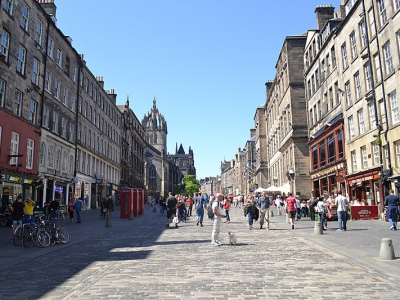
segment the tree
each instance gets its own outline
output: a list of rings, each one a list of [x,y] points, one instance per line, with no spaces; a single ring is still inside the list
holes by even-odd
[[[200,184],[195,175],[187,175],[185,176],[184,176],[183,180],[185,184],[185,191],[187,196],[193,196],[196,192],[196,194],[199,192],[200,188]]]

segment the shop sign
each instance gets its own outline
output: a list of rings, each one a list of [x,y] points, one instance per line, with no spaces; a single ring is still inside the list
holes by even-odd
[[[352,206],[351,209],[351,219],[378,219],[378,206],[374,205],[372,206]]]
[[[114,184],[113,183],[111,187],[112,189],[113,190],[118,190],[118,186]]]
[[[9,179],[7,180],[14,182],[19,182],[20,178],[19,177],[9,176]]]
[[[95,183],[98,184],[103,184],[103,179],[96,179]]]
[[[23,183],[28,184],[32,184],[32,180],[25,179],[23,182]]]
[[[362,182],[371,180],[379,178],[379,176],[380,175],[377,174],[373,175],[367,176],[352,180],[349,180],[348,184],[355,184],[360,183]]]
[[[338,175],[337,177],[336,175],[336,182],[339,182],[340,183],[345,181],[344,177],[342,175]]]
[[[333,166],[333,167],[328,168],[317,173],[311,175],[312,180],[313,179],[327,175],[330,173],[336,172],[337,166]]]

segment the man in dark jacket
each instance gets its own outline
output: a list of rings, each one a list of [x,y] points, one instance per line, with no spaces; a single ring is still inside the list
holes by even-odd
[[[318,197],[315,198],[315,199],[311,201],[309,206],[310,210],[310,216],[311,220],[315,221],[315,208],[318,203]]]
[[[166,227],[169,227],[169,225],[171,217],[175,217],[176,215],[177,200],[176,199],[172,194],[173,193],[169,192],[169,196],[166,201],[167,215],[167,222]],[[178,225],[176,222],[175,227],[178,227]]]
[[[112,198],[109,196],[107,196],[106,206],[107,210],[107,219],[112,217],[112,213],[114,210],[114,204]]]
[[[386,215],[390,223],[390,230],[397,230],[397,216],[399,212],[398,206],[400,205],[399,199],[398,197],[394,195],[394,191],[390,190],[389,194],[385,199],[385,203],[384,203],[387,208]]]

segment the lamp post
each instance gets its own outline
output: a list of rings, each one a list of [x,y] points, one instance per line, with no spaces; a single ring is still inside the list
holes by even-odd
[[[290,192],[292,192],[294,196],[294,194],[295,194],[293,186],[293,183],[295,175],[295,171],[294,171],[293,167],[289,169],[288,172],[290,184]]]

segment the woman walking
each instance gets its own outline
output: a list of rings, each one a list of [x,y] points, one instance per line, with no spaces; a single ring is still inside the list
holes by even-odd
[[[321,230],[326,230],[327,228],[327,216],[326,218],[327,208],[323,197],[320,197],[318,203],[316,207],[316,210],[319,215],[320,221]]]
[[[70,199],[68,206],[68,210],[70,218],[70,223],[74,222],[73,221],[73,219],[75,208],[75,203],[74,199]]]
[[[229,214],[230,204],[229,200],[227,196],[226,195],[223,203],[223,207],[225,211],[226,219],[225,223],[229,224],[230,222],[230,218]]]
[[[248,217],[248,219],[249,229],[252,230],[253,228],[253,223],[255,212],[255,208],[254,197],[252,196],[251,195],[247,203],[244,207],[244,215]]]

